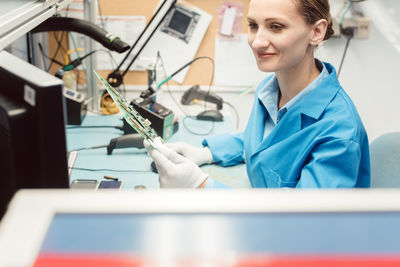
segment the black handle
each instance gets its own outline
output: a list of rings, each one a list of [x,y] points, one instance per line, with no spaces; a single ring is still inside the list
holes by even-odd
[[[184,105],[188,105],[195,99],[202,100],[204,101],[213,103],[217,105],[218,110],[222,109],[223,105],[223,99],[219,96],[213,93],[208,92],[200,89],[198,85],[195,85],[186,91],[182,97],[181,102]]]
[[[107,154],[111,156],[113,149],[124,148],[132,147],[139,148],[144,148],[143,141],[143,139],[139,134],[135,133],[133,134],[123,135],[119,137],[112,139],[107,147]]]
[[[31,31],[32,33],[52,31],[68,31],[77,32],[88,36],[100,43],[105,47],[113,51],[120,53],[127,51],[130,47],[128,43],[123,42],[120,38],[107,32],[100,27],[88,21],[80,19],[64,17],[51,17],[36,27]]]

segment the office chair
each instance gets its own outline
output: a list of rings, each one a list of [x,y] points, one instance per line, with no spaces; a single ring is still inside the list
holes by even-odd
[[[371,167],[371,188],[400,188],[400,132],[392,132],[390,133],[386,133],[380,136],[373,141],[370,145]]]

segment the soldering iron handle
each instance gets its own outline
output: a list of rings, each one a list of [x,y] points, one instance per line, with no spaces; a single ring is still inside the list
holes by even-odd
[[[144,148],[143,141],[143,139],[139,134],[135,133],[133,134],[123,135],[119,137],[112,139],[107,147],[107,154],[111,156],[113,149],[122,148],[134,147],[137,148]]]

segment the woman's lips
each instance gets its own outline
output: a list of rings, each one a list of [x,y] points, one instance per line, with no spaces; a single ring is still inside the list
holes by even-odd
[[[258,52],[257,52],[257,57],[261,59],[267,59],[272,57],[276,55],[275,53]]]

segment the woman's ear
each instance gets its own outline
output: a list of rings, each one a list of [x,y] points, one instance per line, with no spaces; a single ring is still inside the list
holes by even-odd
[[[327,22],[325,19],[319,19],[313,26],[310,41],[310,43],[311,45],[316,46],[321,43],[324,39],[327,28],[328,23]]]

